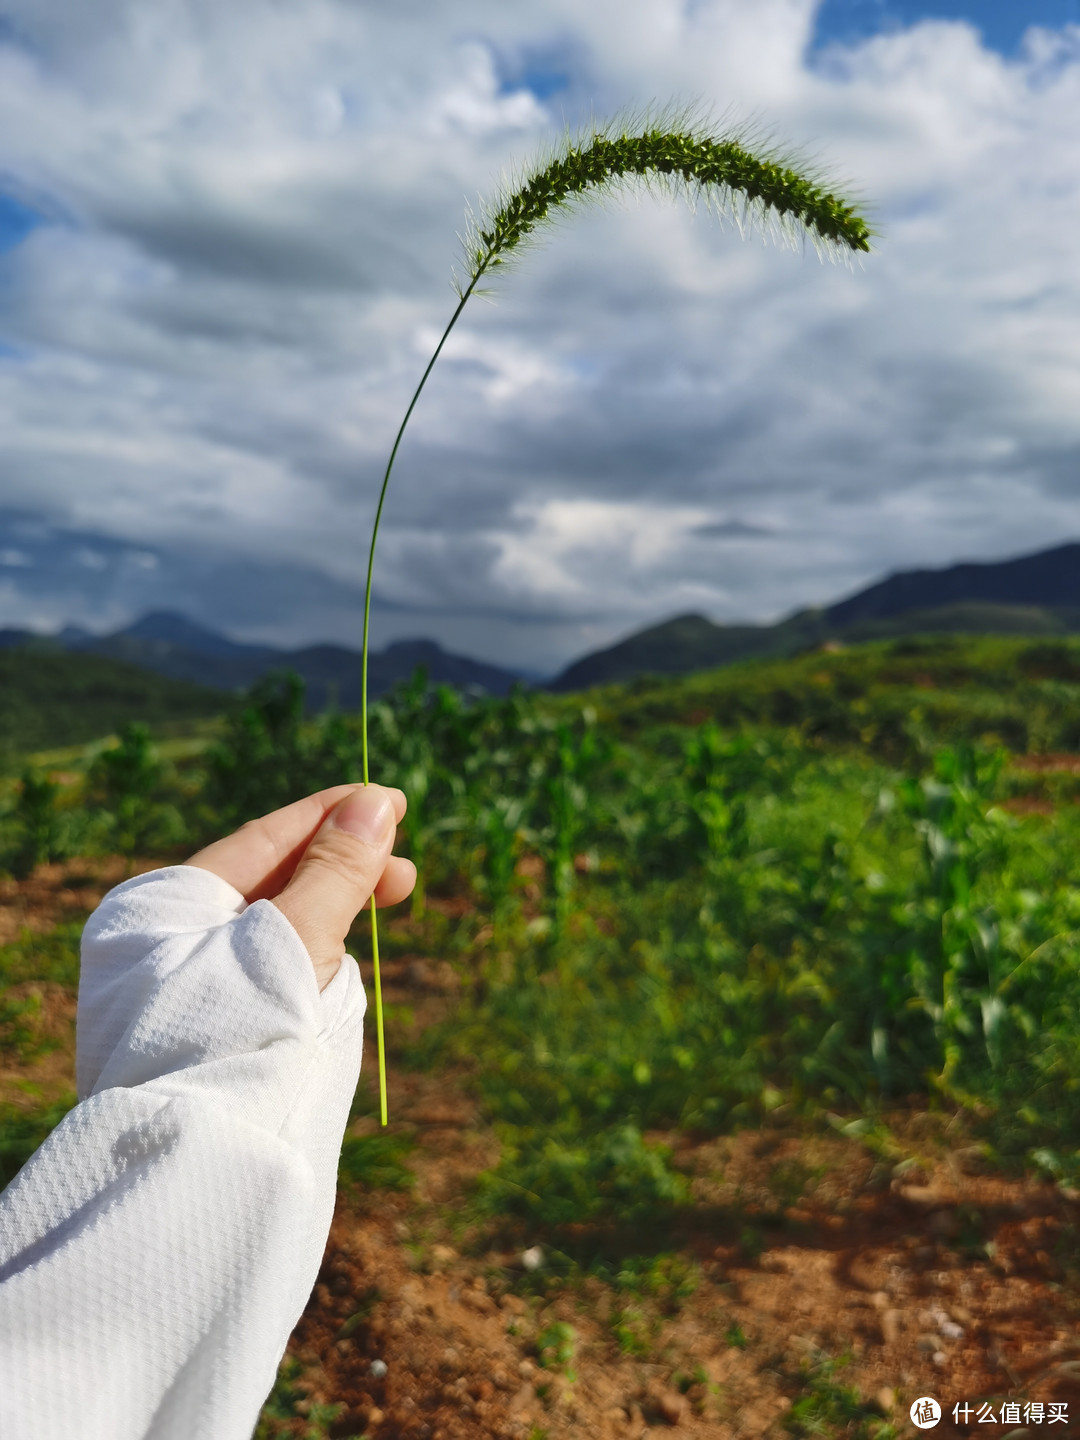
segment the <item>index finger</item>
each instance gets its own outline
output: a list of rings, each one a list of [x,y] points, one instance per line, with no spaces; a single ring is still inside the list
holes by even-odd
[[[205,847],[183,863],[212,872],[240,891],[248,902],[277,895],[288,882],[304,852],[330,812],[346,796],[362,785],[344,784],[322,790],[266,815],[247,822],[232,834]],[[407,804],[405,794],[395,787],[371,786],[383,790],[391,798],[397,823],[404,817]]]

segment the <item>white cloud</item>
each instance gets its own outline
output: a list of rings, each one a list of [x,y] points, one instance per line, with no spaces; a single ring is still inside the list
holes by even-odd
[[[0,258],[0,424],[5,504],[134,546],[234,547],[238,557],[323,570],[343,606],[362,572],[375,493],[403,409],[455,302],[449,283],[464,206],[564,125],[638,101],[696,98],[772,129],[872,200],[878,249],[854,272],[740,239],[709,215],[646,196],[573,216],[497,285],[497,307],[474,301],[432,376],[400,455],[384,527],[378,640],[422,632],[492,658],[553,667],[583,648],[688,607],[727,619],[774,618],[803,603],[822,603],[892,568],[1014,553],[1075,535],[1080,425],[1080,283],[1073,254],[1080,215],[1080,27],[1032,30],[1015,60],[984,49],[971,25],[936,21],[813,55],[814,0],[599,0],[594,4],[336,0],[155,1],[19,0],[6,7],[15,39],[0,38],[0,176],[55,217]],[[354,638],[356,615],[310,603],[291,623]],[[536,63],[567,74],[567,89],[540,101],[521,80]],[[208,595],[176,593],[175,606],[195,612]]]

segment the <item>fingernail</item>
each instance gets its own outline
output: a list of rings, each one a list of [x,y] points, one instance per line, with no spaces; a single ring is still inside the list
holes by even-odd
[[[332,814],[330,818],[335,827],[373,844],[381,843],[395,819],[391,799],[380,789],[362,788],[346,799]]]

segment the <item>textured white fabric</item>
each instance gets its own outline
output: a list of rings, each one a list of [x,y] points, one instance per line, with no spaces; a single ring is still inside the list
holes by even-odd
[[[79,1100],[0,1196],[0,1438],[15,1440],[249,1440],[287,1344],[316,1281],[333,1215],[342,1139],[360,1068],[365,996],[358,968],[349,956],[320,993],[310,958],[292,926],[268,900],[247,906],[238,891],[207,871],[176,865],[134,878],[111,890],[85,926],[78,999],[76,1075]]]

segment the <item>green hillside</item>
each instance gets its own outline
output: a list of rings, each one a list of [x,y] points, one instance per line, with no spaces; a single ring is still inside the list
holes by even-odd
[[[925,747],[964,741],[1023,753],[1080,749],[1080,639],[1033,639],[995,636],[937,635],[844,646],[834,643],[794,658],[746,660],[684,677],[641,676],[630,683],[598,687],[568,698],[566,704],[588,700],[605,722],[627,737],[664,724],[697,725],[710,718],[723,727],[768,726],[790,728],[812,742],[873,753],[892,762],[905,762]]]
[[[790,657],[829,642],[851,645],[878,639],[923,637],[932,635],[1062,637],[1080,632],[1080,609],[964,601],[881,616],[853,613],[850,619],[836,617],[835,609],[807,609],[773,625],[719,625],[698,614],[682,615],[631,635],[613,646],[581,657],[557,677],[549,687],[558,692],[574,692],[589,687],[627,681],[646,674],[683,675],[756,657]]]
[[[164,725],[220,713],[228,699],[222,692],[157,675],[125,663],[91,655],[63,652],[46,648],[24,647],[0,651],[0,763],[9,765],[17,754],[88,741],[110,734],[125,722],[140,721],[158,730]]]

